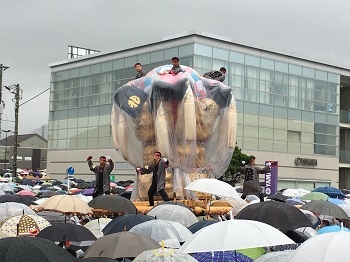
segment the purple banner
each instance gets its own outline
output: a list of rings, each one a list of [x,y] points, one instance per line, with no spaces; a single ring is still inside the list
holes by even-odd
[[[271,164],[271,170],[270,172],[265,174],[265,194],[267,195],[271,195],[277,193],[278,175],[278,161],[274,161],[268,160],[269,161],[265,161],[265,166],[267,162]]]

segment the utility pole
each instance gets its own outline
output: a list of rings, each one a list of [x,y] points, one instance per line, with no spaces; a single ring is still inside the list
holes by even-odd
[[[18,140],[18,126],[19,118],[18,120],[19,104],[19,100],[21,99],[20,94],[20,88],[18,83],[16,86],[15,84],[15,123],[14,138],[14,142],[13,161],[13,178],[17,178],[17,158]]]
[[[1,124],[2,116],[4,105],[3,101],[2,100],[2,81],[3,71],[4,71],[10,67],[5,66],[2,64],[0,64],[0,131],[1,129]]]
[[[9,86],[5,86],[5,88],[15,95],[15,98],[13,100],[15,103],[15,122],[14,137],[13,156],[13,178],[17,178],[17,161],[18,141],[18,124],[19,120],[18,116],[19,110],[19,101],[21,98],[21,94],[23,90],[21,90],[19,84],[14,84],[16,85]]]

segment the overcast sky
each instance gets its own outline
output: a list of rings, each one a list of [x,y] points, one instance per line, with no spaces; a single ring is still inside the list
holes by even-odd
[[[113,0],[64,0],[54,1],[32,0],[0,0],[0,63],[9,67],[3,74],[3,85],[20,84],[23,94],[21,104],[50,87],[50,71],[48,64],[66,59],[69,44],[104,51],[112,51],[159,41],[165,36],[194,30],[206,32],[231,38],[233,42],[249,45],[287,54],[306,57],[316,61],[320,61],[350,68],[350,27],[350,1],[346,0],[329,1],[323,0],[291,0],[287,1],[275,0],[230,0],[226,1],[190,0],[146,0],[121,1]],[[20,107],[19,114],[19,131],[21,135],[48,123],[49,99],[49,91]],[[3,99],[6,104],[2,118],[1,128],[14,130],[14,103],[10,100],[15,96],[3,88]]]

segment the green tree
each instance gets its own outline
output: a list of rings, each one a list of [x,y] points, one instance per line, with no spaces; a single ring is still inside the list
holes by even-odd
[[[248,162],[249,156],[241,152],[241,149],[237,146],[235,146],[235,149],[231,159],[231,161],[228,167],[228,168],[224,174],[221,178],[223,181],[228,183],[233,186],[237,185],[235,184],[237,183],[241,183],[244,177],[243,174],[239,174],[239,168],[242,162],[243,161]]]

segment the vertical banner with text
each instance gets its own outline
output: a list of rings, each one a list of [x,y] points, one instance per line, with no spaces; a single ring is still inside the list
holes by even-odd
[[[267,162],[271,164],[271,170],[270,172],[265,174],[265,194],[267,195],[271,195],[277,193],[278,175],[278,161],[274,161],[268,160],[269,161],[265,161],[265,166]]]

